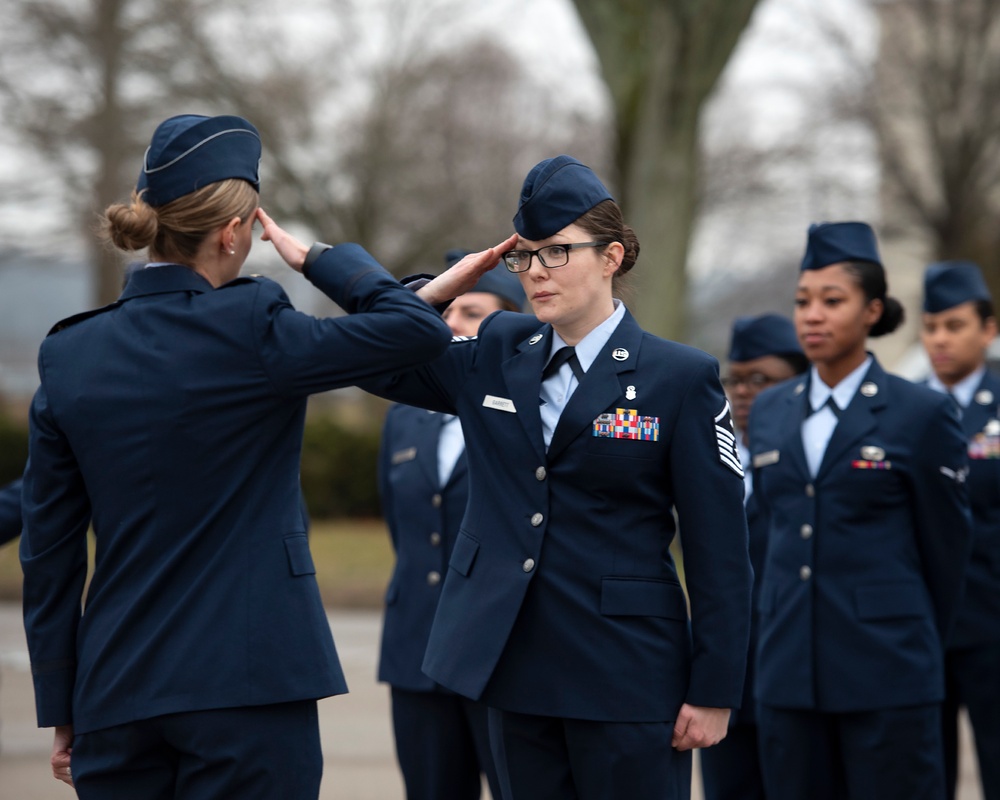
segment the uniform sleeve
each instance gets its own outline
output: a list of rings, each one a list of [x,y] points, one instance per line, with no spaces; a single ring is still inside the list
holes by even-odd
[[[467,375],[475,366],[480,353],[481,342],[490,330],[490,326],[503,312],[494,312],[481,323],[477,337],[455,337],[443,355],[426,364],[412,369],[398,371],[359,384],[364,390],[395,402],[450,414],[458,414],[456,402]]]
[[[923,570],[935,607],[937,623],[943,642],[947,642],[955,621],[973,541],[971,515],[966,478],[968,470],[966,445],[958,417],[950,401],[942,399],[936,412],[932,414],[915,450],[916,463],[913,475],[913,503],[918,547],[921,555]]]
[[[692,379],[683,398],[670,451],[671,476],[682,541],[685,577],[691,608],[693,656],[687,702],[693,705],[724,708],[740,707],[748,651],[752,573],[748,552],[748,535],[743,499],[744,483],[735,448],[728,403],[719,381],[717,365],[704,365]]]
[[[24,527],[20,542],[20,558],[23,571],[23,614],[33,677],[38,724],[42,727],[72,724],[72,703],[76,669],[76,640],[87,569],[86,536],[91,516],[89,500],[75,457],[47,402],[44,373],[41,386],[34,397],[30,412],[29,459],[25,474],[22,499]]]
[[[277,394],[297,396],[351,385],[429,361],[442,353],[450,342],[451,332],[435,310],[398,282],[357,244],[343,244],[326,251],[311,267],[308,278],[350,316],[319,319],[295,310],[277,285],[261,283],[253,317],[253,334],[263,366]]]
[[[21,499],[22,481],[18,480],[0,488],[0,544],[4,544],[20,535],[22,526]]]

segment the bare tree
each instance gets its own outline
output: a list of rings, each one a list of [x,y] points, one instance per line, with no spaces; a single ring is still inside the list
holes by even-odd
[[[698,210],[700,171],[699,129],[702,110],[756,6],[758,0],[630,0],[616,3],[605,0],[575,0],[575,5],[594,44],[614,103],[619,192],[626,215],[637,231],[643,248],[642,266],[636,271],[640,287],[638,311],[644,326],[657,334],[677,338],[684,333],[686,316],[686,264],[691,233]]]
[[[65,218],[77,236],[82,230],[97,274],[95,303],[108,302],[118,295],[122,265],[118,257],[98,244],[91,230],[100,210],[126,196],[152,126],[176,113],[239,113],[257,124],[265,144],[263,203],[283,219],[296,221],[322,239],[360,241],[396,270],[440,265],[443,251],[456,244],[491,244],[508,232],[521,178],[533,161],[574,144],[598,161],[608,137],[601,119],[573,118],[569,111],[543,120],[517,113],[520,104],[544,104],[543,92],[505,51],[486,41],[443,37],[463,4],[453,0],[417,4],[391,0],[379,5],[348,0],[313,0],[276,21],[271,3],[253,0],[13,0],[0,41],[0,104],[7,123],[42,158],[65,189]],[[466,42],[461,47],[446,47],[440,39]],[[372,30],[383,40],[380,47],[371,46]],[[45,194],[26,183],[36,198]]]
[[[864,91],[842,93],[836,113],[868,124],[876,139],[883,172],[884,228],[889,235],[921,242],[928,259],[972,259],[982,266],[993,293],[1000,293],[1000,231],[995,223],[1000,215],[1000,68],[1000,3],[996,0],[873,0],[880,22],[879,52],[873,63],[858,54],[855,44],[837,25],[825,20],[825,30],[855,65]]]
[[[112,202],[123,199],[135,181],[142,152],[153,125],[170,114],[190,112],[195,105],[210,113],[232,112],[238,104],[230,92],[248,88],[220,78],[225,70],[208,71],[204,40],[211,29],[244,31],[241,26],[222,26],[226,14],[251,11],[252,4],[228,0],[209,3],[199,0],[87,0],[83,2],[15,0],[8,5],[0,66],[0,100],[6,121],[59,177],[66,193],[64,219],[54,221],[53,228],[82,232],[96,274],[94,302],[108,302],[118,295],[122,275],[119,256],[101,246],[92,232],[99,212]],[[278,118],[294,118],[305,105],[310,85],[303,71],[287,60],[273,65],[253,86],[253,98]],[[248,56],[228,68],[248,85],[255,76]],[[253,51],[256,59],[266,62],[266,49],[245,35],[242,43]],[[82,237],[62,237],[62,242],[80,242]]]

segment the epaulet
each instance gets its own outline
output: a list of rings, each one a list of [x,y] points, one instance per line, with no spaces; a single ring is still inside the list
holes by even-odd
[[[77,314],[64,319],[56,323],[50,330],[46,336],[52,335],[92,317],[96,316],[118,307],[122,301],[117,301],[108,305]]]

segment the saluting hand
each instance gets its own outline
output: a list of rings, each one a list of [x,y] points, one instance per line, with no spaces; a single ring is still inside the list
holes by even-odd
[[[274,222],[262,208],[258,208],[256,217],[263,227],[262,241],[270,241],[283,260],[293,269],[301,273],[309,248],[304,245]]]
[[[514,247],[517,241],[517,234],[513,234],[506,240],[485,250],[467,255],[453,266],[417,290],[416,294],[430,304],[435,305],[449,301],[471,290],[483,275],[491,270],[505,253]]]
[[[671,743],[673,747],[680,751],[713,746],[723,740],[727,734],[731,709],[725,708],[699,707],[684,703],[678,714]]]

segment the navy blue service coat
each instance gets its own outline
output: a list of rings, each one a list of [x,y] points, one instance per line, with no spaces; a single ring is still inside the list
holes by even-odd
[[[432,357],[445,349],[451,333],[432,309],[399,284],[357,245],[342,245],[326,252],[311,268],[308,278],[343,308],[355,316],[319,320],[296,311],[276,282],[243,277],[217,289],[185,266],[165,266],[135,272],[118,303],[59,324],[42,344],[39,357],[41,384],[31,408],[30,458],[24,480],[24,533],[21,539],[25,620],[40,726],[73,724],[76,734],[174,712],[281,703],[343,693],[346,687],[318,591],[300,503],[299,460],[307,395],[346,385]],[[86,533],[91,520],[96,536],[96,567],[81,617],[81,600],[87,568]]]
[[[17,480],[0,488],[0,545],[17,537],[21,534],[22,523],[21,504],[21,496],[22,480]]]
[[[969,459],[968,485],[972,512],[974,539],[966,580],[965,590],[954,633],[949,642],[949,647],[962,648],[1000,642],[1000,378],[986,371],[970,405],[962,411],[961,425],[968,443]]]
[[[809,475],[801,437],[801,423],[809,412],[807,376],[767,390],[758,397],[751,412],[749,437],[754,466],[754,494],[769,522],[768,551],[761,589],[756,697],[765,706],[836,713],[894,708],[939,702],[943,696],[943,647],[956,617],[971,540],[965,445],[954,409],[946,397],[887,373],[874,361],[858,392],[841,415],[815,479]]]
[[[378,678],[394,687],[411,691],[433,691],[441,689],[421,668],[448,563],[466,507],[468,495],[467,459],[464,450],[444,486],[440,486],[438,472],[438,445],[442,415],[403,405],[396,405],[387,413],[379,459],[379,480],[384,514],[396,555],[396,562],[386,595]]]
[[[655,722],[674,720],[682,703],[729,708],[739,706],[745,669],[751,580],[741,477],[721,459],[717,423],[731,429],[716,360],[700,351],[646,334],[627,313],[569,400],[546,453],[539,412],[540,379],[550,351],[552,328],[527,315],[499,312],[482,323],[478,338],[457,342],[432,364],[367,387],[407,404],[460,414],[469,458],[470,502],[451,557],[423,668],[430,677],[453,690],[504,711],[600,721]],[[657,422],[657,440],[599,436],[602,420],[624,419],[630,410]],[[668,547],[675,533],[675,508],[682,528],[691,619]]]

